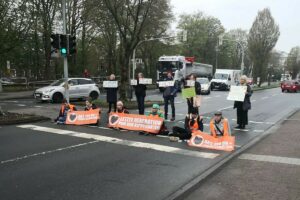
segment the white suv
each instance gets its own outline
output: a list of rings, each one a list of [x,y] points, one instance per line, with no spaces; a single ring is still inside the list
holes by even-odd
[[[93,99],[97,99],[99,97],[100,93],[99,89],[95,83],[90,79],[84,78],[69,78],[68,81],[69,91],[69,95],[70,99],[82,99],[90,97]],[[65,96],[65,79],[61,79],[54,82],[48,86],[37,89],[34,93],[34,97],[36,100],[57,102],[61,102]]]

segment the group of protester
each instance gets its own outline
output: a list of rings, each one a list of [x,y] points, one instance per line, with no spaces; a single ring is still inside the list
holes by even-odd
[[[197,98],[201,93],[201,87],[200,83],[196,81],[196,76],[192,74],[185,79],[184,87],[194,87],[195,91],[196,97],[187,98],[187,103],[188,111],[186,117],[185,116],[184,128],[176,126],[173,127],[170,134],[163,122],[163,124],[159,134],[168,134],[171,141],[183,140],[187,140],[191,138],[193,132],[198,130],[203,131],[203,117],[199,115],[199,109],[200,105]],[[168,111],[169,103],[171,106],[171,117],[170,121],[175,121],[175,108],[174,101],[179,88],[176,81],[175,84],[165,88],[163,93],[164,105],[164,113],[160,110],[160,106],[157,104],[153,104],[151,111],[146,114],[147,116],[158,117],[168,120]],[[237,122],[238,126],[235,128],[244,129],[248,122],[248,110],[251,109],[251,105],[250,98],[252,94],[251,88],[247,83],[247,76],[242,76],[240,80],[240,85],[248,87],[243,102],[234,101],[234,108],[237,108]],[[209,129],[210,127],[210,132],[213,137],[228,136],[231,134],[229,122],[222,114],[222,112],[218,111],[214,113],[214,116],[210,122]],[[118,101],[117,94],[118,88],[106,88],[107,93],[108,115],[112,112],[123,113],[129,114],[122,101]],[[139,113],[141,115],[145,115],[145,108],[144,103],[146,95],[147,86],[138,82],[145,77],[140,72],[137,77],[137,85],[134,86]],[[76,109],[75,105],[70,104],[64,100],[60,110],[59,115],[56,121],[59,125],[65,123],[68,111],[75,111]],[[84,111],[88,111],[92,109],[97,109],[97,106],[87,99]],[[173,81],[172,73],[170,71],[164,81]],[[187,86],[186,82],[189,80],[194,82],[194,86]],[[110,81],[115,81],[115,75],[111,74],[109,78]]]

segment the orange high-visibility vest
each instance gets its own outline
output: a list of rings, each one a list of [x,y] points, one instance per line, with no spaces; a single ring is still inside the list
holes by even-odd
[[[189,120],[189,127],[191,131],[192,131],[196,130],[194,131],[199,130],[198,117],[195,119],[195,122],[192,126]],[[191,117],[188,119],[191,120]]]
[[[70,109],[70,111],[74,111],[74,108],[75,106],[71,104],[68,104],[68,105]],[[65,105],[64,103],[61,107],[61,113],[63,113],[65,109]]]
[[[220,123],[224,122],[223,123],[223,130],[220,130],[223,132],[223,136],[228,136],[230,135],[229,126],[228,120],[225,118],[223,118]],[[215,125],[215,121],[214,119],[210,121],[210,131],[212,136],[214,137],[218,137],[217,132]]]

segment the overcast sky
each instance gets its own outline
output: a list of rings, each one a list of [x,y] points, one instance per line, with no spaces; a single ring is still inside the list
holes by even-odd
[[[237,28],[240,28],[248,30],[250,29],[258,11],[266,7],[270,8],[272,16],[273,16],[277,24],[279,24],[281,34],[279,39],[275,48],[281,51],[289,52],[291,48],[300,44],[300,0],[171,0],[171,4],[173,7],[173,11],[176,17],[183,13],[191,13],[201,11],[208,15],[216,17],[221,21],[226,30]]]

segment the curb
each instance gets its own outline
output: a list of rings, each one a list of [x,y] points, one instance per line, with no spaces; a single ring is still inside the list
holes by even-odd
[[[211,166],[204,171],[204,172],[197,176],[189,182],[184,185],[180,188],[174,193],[168,196],[163,200],[179,200],[183,199],[188,196],[188,193],[193,192],[201,182],[207,178],[211,175],[212,175],[224,165],[244,152],[265,138],[269,135],[273,133],[280,128],[281,124],[287,119],[300,110],[300,109],[296,109],[287,113],[283,118],[276,122],[276,125],[273,125],[269,128],[262,134],[253,138],[246,144],[239,149],[230,154],[212,166]]]

